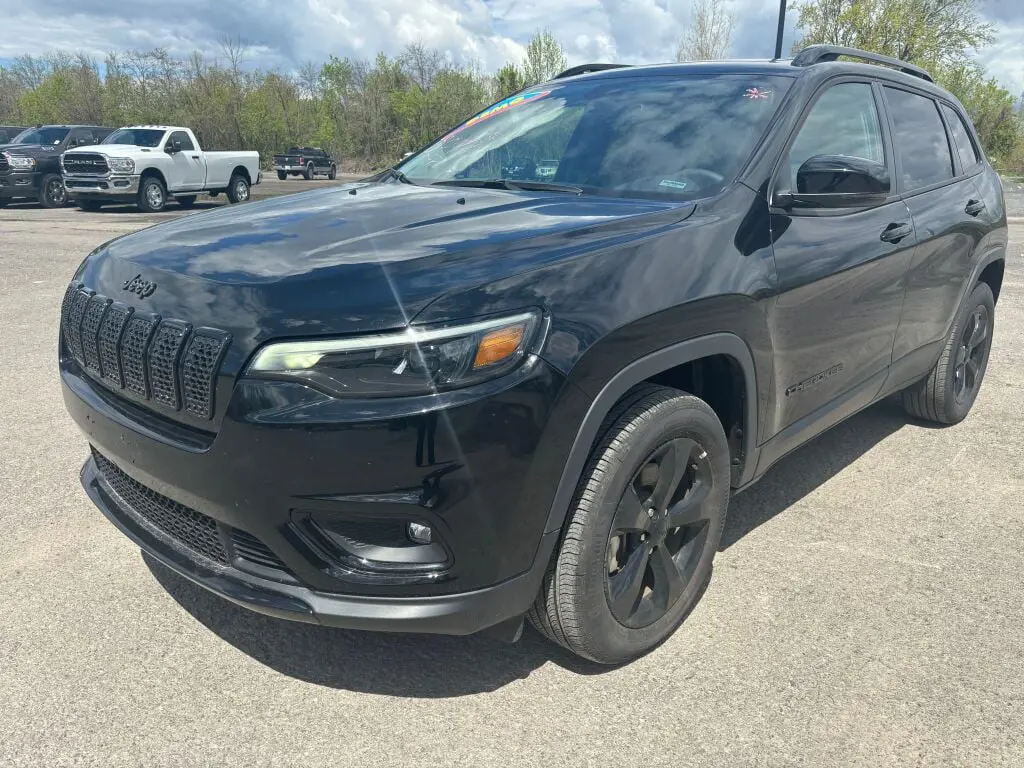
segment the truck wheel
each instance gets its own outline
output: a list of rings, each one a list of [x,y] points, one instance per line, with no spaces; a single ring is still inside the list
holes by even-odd
[[[140,186],[137,198],[137,205],[140,210],[144,212],[161,212],[165,207],[167,199],[167,194],[163,184],[158,178],[151,176],[143,179]]]
[[[176,196],[175,199],[178,204],[181,208],[188,209],[193,207],[197,199],[197,195],[188,195],[186,196]]]
[[[288,178],[288,174],[286,172],[282,171],[278,171],[277,174],[278,179],[282,181],[286,180]]]
[[[40,182],[39,197],[39,201],[42,207],[48,209],[65,207],[68,199],[67,191],[64,185],[62,178],[59,174],[48,174],[43,176]]]
[[[248,181],[242,174],[236,173],[230,178],[227,194],[230,203],[239,203],[247,201],[250,196],[250,186]]]
[[[312,162],[307,164],[304,175],[307,180],[313,180],[315,173],[315,167]]]
[[[540,593],[527,618],[542,634],[581,656],[603,664],[621,663],[645,654],[669,637],[702,597],[712,574],[712,562],[720,541],[729,498],[730,454],[726,437],[717,415],[703,400],[672,388],[644,385],[633,390],[605,420],[602,435],[581,478],[563,533],[559,548],[551,562]]]
[[[901,392],[901,401],[905,410],[914,417],[942,424],[956,424],[966,418],[979,392],[987,367],[993,334],[995,305],[991,289],[986,283],[978,283],[962,305],[951,328],[942,353],[935,366],[926,378]]]
[[[96,212],[100,210],[103,204],[101,201],[93,200],[75,200],[75,204],[82,210],[88,212]]]
[[[336,165],[331,165],[328,175],[329,180],[336,180],[337,170]]]

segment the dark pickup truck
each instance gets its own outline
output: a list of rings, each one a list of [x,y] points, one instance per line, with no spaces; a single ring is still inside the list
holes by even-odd
[[[68,197],[61,175],[60,158],[63,152],[72,148],[100,143],[113,129],[103,127],[76,125],[46,125],[23,131],[10,143],[0,145],[0,207],[5,206],[10,200],[18,198],[37,200],[46,208],[62,207],[67,203]]]
[[[311,147],[291,147],[284,153],[274,155],[274,168],[279,180],[286,180],[289,175],[302,176],[311,181],[315,175],[325,175],[333,181],[336,177],[337,169],[336,164],[329,153],[323,149]]]
[[[0,144],[6,144],[14,141],[15,137],[26,129],[23,127],[0,125]]]

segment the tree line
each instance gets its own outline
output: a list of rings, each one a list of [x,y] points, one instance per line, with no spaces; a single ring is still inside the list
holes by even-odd
[[[453,63],[443,52],[412,44],[395,57],[380,53],[373,62],[332,56],[325,63],[306,63],[294,71],[267,71],[247,66],[248,47],[239,39],[225,39],[215,55],[200,52],[178,59],[163,49],[110,53],[101,61],[82,53],[59,52],[43,56],[22,56],[0,70],[0,124],[77,123],[111,125],[167,123],[191,126],[206,147],[257,149],[265,159],[291,145],[315,145],[330,150],[347,168],[367,170],[390,165],[405,152],[419,148],[491,102],[549,78],[567,66],[563,48],[551,33],[543,30],[528,43],[523,61],[510,62],[491,75],[475,66]],[[1016,97],[985,72],[973,54],[995,41],[995,29],[979,19],[974,0],[807,0],[796,4],[802,36],[793,49],[812,43],[832,43],[871,50],[925,66],[964,103],[977,127],[987,153],[999,167],[1024,173],[1024,115]],[[713,59],[729,55],[734,21],[722,0],[696,0],[690,24],[680,37],[676,60]]]

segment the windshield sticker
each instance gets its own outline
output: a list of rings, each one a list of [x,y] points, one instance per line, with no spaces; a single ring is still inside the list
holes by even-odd
[[[518,94],[507,98],[501,101],[467,121],[462,125],[454,130],[445,137],[444,142],[450,139],[455,135],[468,128],[505,111],[542,98],[550,94],[549,90]]]
[[[772,91],[768,90],[762,90],[755,87],[754,88],[750,88],[745,91],[745,97],[753,100],[762,99],[766,99],[771,95]]]
[[[660,181],[659,186],[665,187],[669,187],[682,190],[687,187],[687,183],[673,180],[664,179]]]

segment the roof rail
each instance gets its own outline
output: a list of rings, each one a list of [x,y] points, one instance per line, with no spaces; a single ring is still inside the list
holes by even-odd
[[[838,60],[842,56],[859,59],[868,62],[886,65],[900,71],[920,78],[928,82],[934,82],[932,76],[924,69],[918,66],[895,58],[858,49],[824,44],[809,45],[797,53],[790,63],[794,66],[809,66],[822,62],[829,62]]]
[[[553,80],[562,79],[588,73],[597,72],[630,66],[625,64],[607,63],[593,63],[591,64],[578,65],[565,70],[554,77]]]

